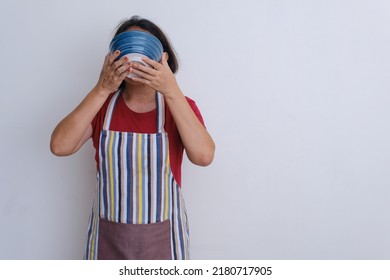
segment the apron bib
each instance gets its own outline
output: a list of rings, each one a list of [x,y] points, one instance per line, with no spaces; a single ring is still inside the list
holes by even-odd
[[[181,189],[175,181],[170,166],[168,137],[164,130],[165,116],[164,100],[162,94],[158,93],[156,95],[158,133],[152,134],[147,134],[113,131],[109,130],[113,112],[116,102],[121,95],[119,90],[110,101],[105,117],[103,128],[100,134],[99,147],[99,169],[97,175],[97,192],[90,217],[86,246],[85,259],[171,259],[176,260],[189,259],[189,233],[187,217]]]

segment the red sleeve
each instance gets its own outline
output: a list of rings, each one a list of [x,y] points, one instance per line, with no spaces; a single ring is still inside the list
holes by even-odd
[[[205,124],[202,116],[200,111],[195,102],[195,101],[188,97],[186,97],[187,101],[195,114],[199,120],[202,124],[204,127],[205,125]]]

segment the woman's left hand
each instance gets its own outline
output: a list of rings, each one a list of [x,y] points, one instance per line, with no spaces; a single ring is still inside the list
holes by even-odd
[[[130,72],[139,76],[131,79],[149,86],[155,90],[161,93],[165,96],[178,92],[179,88],[176,79],[169,66],[167,61],[168,57],[168,53],[164,52],[160,63],[150,59],[146,57],[142,59],[146,63],[152,66],[154,68],[144,66],[143,64],[133,63]]]

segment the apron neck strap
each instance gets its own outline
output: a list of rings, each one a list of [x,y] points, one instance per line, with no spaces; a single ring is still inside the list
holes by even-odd
[[[164,133],[165,131],[164,127],[165,123],[165,105],[163,96],[161,93],[157,92],[156,95],[156,99],[157,117],[157,127],[158,133]]]
[[[157,92],[155,96],[157,113],[157,127],[158,133],[164,133],[165,131],[164,127],[165,123],[165,105],[163,96],[161,93]],[[111,99],[106,112],[103,126],[103,130],[109,130],[113,113],[115,105],[120,95],[121,91],[122,90],[118,90]]]
[[[114,108],[120,94],[121,90],[118,90],[111,99],[106,112],[103,126],[103,130],[109,130],[113,113]]]

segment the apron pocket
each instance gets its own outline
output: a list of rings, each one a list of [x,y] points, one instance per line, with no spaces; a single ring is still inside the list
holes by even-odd
[[[103,260],[172,260],[171,251],[170,220],[167,220],[163,222],[148,224],[129,224],[112,222],[105,219],[100,218],[99,225],[98,250],[98,259]]]

